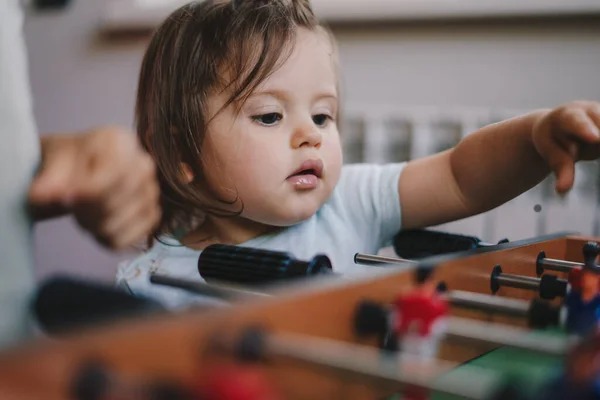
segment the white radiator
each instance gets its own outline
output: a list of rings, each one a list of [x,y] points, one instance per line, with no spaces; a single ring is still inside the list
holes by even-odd
[[[341,131],[346,163],[364,162],[373,163],[398,162],[422,157],[455,146],[462,138],[483,126],[521,114],[519,110],[496,110],[463,108],[449,109],[371,105],[360,106],[352,105],[343,109],[343,120]],[[536,187],[502,206],[487,213],[433,228],[445,231],[479,236],[484,241],[494,242],[506,237],[515,240],[563,231],[571,231],[589,235],[600,235],[600,220],[597,207],[600,184],[598,162],[584,162],[577,165],[575,187],[567,197],[561,199],[554,191],[554,178],[550,177]],[[535,205],[541,205],[541,210],[537,213]]]

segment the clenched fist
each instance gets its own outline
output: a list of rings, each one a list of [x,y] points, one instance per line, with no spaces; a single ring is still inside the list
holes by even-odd
[[[575,163],[581,160],[593,160],[600,157],[600,102],[582,102],[569,103],[553,110],[539,119],[534,126],[532,136],[533,142],[537,150],[550,166],[557,178],[556,189],[559,193],[563,193],[571,189],[574,183]]]
[[[34,212],[38,210],[59,210],[73,213],[80,225],[87,230],[104,246],[114,249],[121,249],[132,245],[147,237],[153,230],[160,218],[159,188],[152,159],[140,146],[135,135],[113,127],[103,127],[81,134],[69,136],[50,136],[42,139],[42,162],[40,170],[30,189],[29,200]]]

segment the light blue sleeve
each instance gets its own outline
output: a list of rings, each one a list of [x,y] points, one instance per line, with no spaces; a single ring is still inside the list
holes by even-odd
[[[346,218],[358,229],[363,232],[365,240],[371,242],[376,247],[380,248],[388,245],[401,228],[401,209],[398,188],[399,177],[406,163],[395,163],[382,165],[372,164],[353,164],[344,166],[337,190],[346,212]]]

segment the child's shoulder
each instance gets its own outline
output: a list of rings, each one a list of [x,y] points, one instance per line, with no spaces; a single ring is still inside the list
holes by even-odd
[[[406,163],[395,163],[393,164],[348,164],[343,166],[341,172],[339,181],[330,199],[330,203],[351,208],[362,207],[371,208],[378,203],[385,202],[389,200],[399,202],[398,195],[398,183],[400,175]]]
[[[390,181],[397,184],[398,179],[406,163],[400,163],[379,164],[369,163],[344,164],[342,167],[340,178],[338,185],[338,189],[362,187],[369,185],[372,186],[380,184],[386,184]],[[387,182],[382,182],[383,179]]]
[[[203,299],[194,298],[183,291],[155,285],[150,282],[150,276],[155,273],[203,282],[197,270],[197,263],[200,252],[183,246],[177,240],[167,237],[161,237],[150,249],[134,258],[121,262],[118,266],[116,278],[116,285],[137,296],[145,296],[153,298],[170,307],[176,308],[182,305],[186,305]]]
[[[345,226],[349,225],[361,231],[366,235],[371,235],[376,244],[388,241],[401,228],[401,213],[398,187],[399,177],[406,163],[395,163],[393,164],[348,164],[343,167],[338,185],[328,202],[324,207],[322,213],[328,212],[339,217]]]

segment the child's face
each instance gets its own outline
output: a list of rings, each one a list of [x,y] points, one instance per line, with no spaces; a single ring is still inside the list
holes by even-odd
[[[323,33],[300,29],[293,53],[290,58],[261,84],[236,115],[233,105],[216,116],[209,125],[204,147],[206,159],[204,166],[210,183],[224,199],[235,199],[237,194],[245,206],[242,217],[264,224],[278,226],[288,226],[309,218],[326,202],[339,179],[342,163],[342,152],[336,123],[338,107],[337,78],[331,42]],[[211,117],[228,98],[224,94],[211,99],[209,106]],[[305,168],[311,169],[299,175],[296,173]]]

